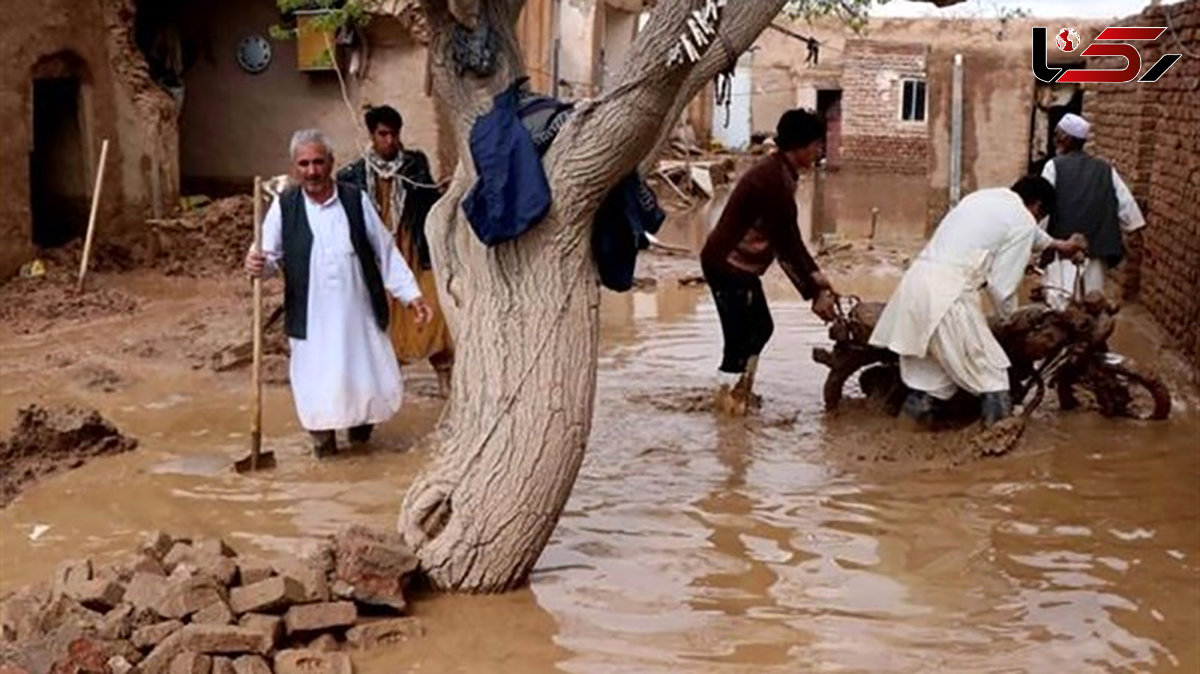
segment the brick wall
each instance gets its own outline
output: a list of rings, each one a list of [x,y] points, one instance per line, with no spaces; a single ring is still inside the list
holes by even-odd
[[[1140,249],[1133,250],[1120,275],[1128,295],[1135,295],[1178,342],[1181,350],[1194,364],[1193,376],[1200,380],[1200,0],[1188,0],[1167,6],[1149,7],[1143,12],[1113,25],[1174,26],[1155,43],[1138,43],[1144,73],[1164,53],[1186,53],[1157,83],[1134,83],[1094,86],[1085,93],[1084,113],[1093,124],[1092,153],[1111,161],[1129,185],[1142,208],[1148,223]],[[1090,67],[1117,67],[1122,64],[1094,63]]]
[[[926,92],[926,120],[917,122],[901,120],[903,80],[908,78],[925,79],[929,48],[926,44],[855,39],[845,41],[843,60],[842,143],[843,166],[883,170],[904,174],[928,173],[930,163],[928,120],[929,116],[929,91]]]

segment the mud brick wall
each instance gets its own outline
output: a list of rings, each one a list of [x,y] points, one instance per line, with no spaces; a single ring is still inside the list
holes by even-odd
[[[1172,26],[1160,39],[1152,43],[1138,43],[1144,73],[1165,53],[1185,54],[1158,82],[1096,85],[1086,93],[1084,112],[1093,124],[1092,152],[1112,162],[1131,188],[1148,220],[1140,246],[1134,246],[1127,263],[1121,266],[1118,274],[1128,297],[1136,296],[1177,341],[1181,351],[1193,362],[1193,379],[1200,380],[1200,0],[1187,0],[1183,3],[1153,7],[1113,25]],[[1090,67],[1118,67],[1124,64],[1094,65]]]
[[[930,161],[928,90],[926,119],[922,121],[902,121],[903,79],[925,79],[929,47],[922,43],[894,42],[855,39],[845,41],[844,56],[842,118],[842,162],[843,166],[905,174],[924,174],[929,171]]]

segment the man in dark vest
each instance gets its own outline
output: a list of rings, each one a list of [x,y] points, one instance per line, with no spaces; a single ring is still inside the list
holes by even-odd
[[[398,302],[393,302],[389,334],[400,362],[405,365],[427,359],[437,374],[440,393],[448,394],[453,362],[453,350],[448,327],[440,309],[425,229],[425,220],[430,210],[442,195],[432,176],[428,160],[423,152],[405,147],[399,138],[404,122],[399,112],[389,105],[370,107],[363,116],[371,139],[371,146],[365,155],[338,173],[338,181],[356,185],[371,198],[385,225],[393,235],[403,257],[416,276],[422,294],[433,310],[434,318],[425,325],[416,323],[408,310]]]
[[[285,321],[291,349],[290,380],[300,422],[314,437],[314,453],[320,458],[336,452],[335,430],[348,429],[350,443],[367,442],[374,426],[398,412],[402,399],[402,382],[398,364],[388,336],[390,294],[412,309],[418,322],[428,322],[432,311],[422,298],[419,286],[370,200],[359,188],[333,181],[333,153],[327,138],[317,130],[296,131],[290,145],[293,184],[272,204],[263,223],[262,252],[251,249],[244,265],[252,276],[270,276],[281,270],[284,277]]]
[[[1055,133],[1056,157],[1045,165],[1042,175],[1056,188],[1057,202],[1047,232],[1057,239],[1067,239],[1073,234],[1082,234],[1088,242],[1088,258],[1082,269],[1082,292],[1103,291],[1105,272],[1120,263],[1125,253],[1123,234],[1134,233],[1146,225],[1145,220],[1129,189],[1114,169],[1107,162],[1083,152],[1090,130],[1090,124],[1079,115],[1068,113],[1058,123]],[[1047,267],[1044,281],[1046,301],[1054,308],[1063,309],[1077,286],[1077,270],[1074,261],[1057,255]]]

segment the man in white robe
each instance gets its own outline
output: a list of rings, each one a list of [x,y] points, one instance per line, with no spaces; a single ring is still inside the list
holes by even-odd
[[[417,322],[426,323],[432,315],[416,281],[367,195],[357,188],[333,181],[333,152],[327,139],[317,130],[303,130],[294,135],[290,146],[294,178],[300,187],[284,191],[269,209],[263,224],[262,252],[251,250],[244,265],[251,275],[268,276],[282,271],[285,278],[285,311],[291,352],[290,379],[300,424],[314,436],[314,453],[320,458],[336,452],[335,430],[348,429],[351,443],[367,442],[374,426],[395,415],[402,403],[402,382],[398,363],[387,333],[388,313],[385,291],[413,309]]]
[[[1049,233],[1061,237],[1076,233],[1084,234],[1089,240],[1089,256],[1082,270],[1083,295],[1094,291],[1104,292],[1105,271],[1120,262],[1125,253],[1121,237],[1139,231],[1147,223],[1130,190],[1114,168],[1102,160],[1084,153],[1084,146],[1090,134],[1090,124],[1081,116],[1067,112],[1055,128],[1056,157],[1045,164],[1042,175],[1056,188],[1056,216],[1050,224]],[[1047,305],[1059,310],[1065,308],[1076,289],[1078,269],[1072,260],[1058,256],[1048,264],[1043,281]]]
[[[902,380],[912,392],[903,408],[908,415],[927,423],[934,413],[935,401],[949,401],[959,388],[983,398],[984,423],[989,425],[1010,414],[1008,368],[1011,362],[989,329],[980,291],[985,288],[999,314],[1010,315],[1017,307],[1016,294],[1033,250],[1051,248],[1070,256],[1087,246],[1080,236],[1067,241],[1054,240],[1036,224],[1054,204],[1054,188],[1040,176],[1024,177],[1011,188],[982,189],[967,196],[944,217],[928,244],[910,266],[880,317],[869,343],[899,354]]]

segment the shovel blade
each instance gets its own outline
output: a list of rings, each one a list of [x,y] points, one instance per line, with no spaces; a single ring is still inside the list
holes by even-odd
[[[273,452],[268,451],[260,453],[257,457],[257,462],[254,461],[255,457],[253,455],[245,457],[236,461],[234,465],[235,471],[239,473],[245,473],[257,470],[272,469],[276,467],[276,460]]]

